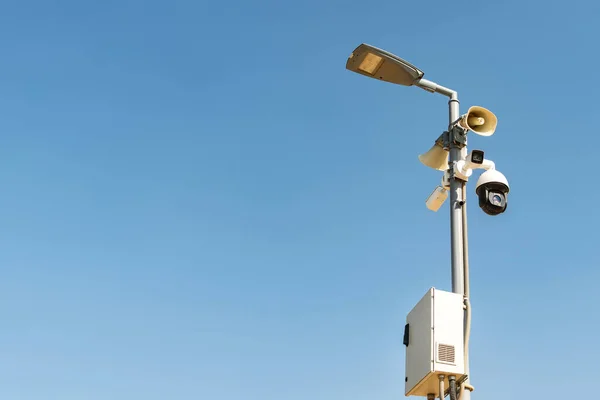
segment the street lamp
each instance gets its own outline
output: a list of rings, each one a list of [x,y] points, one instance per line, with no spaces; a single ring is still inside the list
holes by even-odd
[[[412,86],[425,75],[423,72],[408,62],[392,54],[385,51],[366,44],[362,44],[354,50],[354,51],[347,61],[346,68],[354,72],[373,78],[396,84],[407,86]]]
[[[414,85],[433,93],[436,92],[451,97],[456,96],[456,92],[430,81],[423,79],[425,73],[407,61],[400,58],[388,52],[367,44],[362,44],[355,49],[347,60],[346,67],[349,70],[368,77],[392,83],[406,86],[410,86]]]
[[[426,295],[408,315],[404,335],[404,343],[407,347],[407,371],[409,366],[409,357],[420,358],[410,368],[418,370],[410,378],[407,373],[405,394],[434,398],[436,393],[442,400],[448,392],[452,399],[470,400],[470,395],[473,388],[469,383],[469,370],[468,351],[471,315],[469,281],[468,244],[465,188],[473,169],[486,169],[476,185],[481,207],[488,215],[497,215],[505,211],[509,184],[503,174],[495,170],[495,164],[483,158],[484,152],[476,149],[467,155],[467,132],[471,131],[482,136],[491,136],[497,127],[497,118],[491,111],[479,106],[471,107],[462,117],[459,112],[458,93],[453,90],[423,78],[425,73],[407,61],[393,54],[367,44],[360,44],[347,59],[346,69],[374,79],[405,86],[417,86],[431,93],[439,93],[449,98],[449,128],[439,136],[430,150],[419,156],[420,161],[428,167],[443,171],[442,183],[427,200],[427,207],[436,212],[448,196],[450,190],[452,293],[446,293],[432,289]],[[434,342],[441,340],[451,341],[452,332],[456,333],[456,321],[448,325],[447,332],[439,332],[450,314],[460,316],[460,342],[457,346]],[[434,302],[439,313],[440,307],[448,307],[448,314],[440,319],[434,334],[430,334],[436,317]],[[459,314],[450,304],[455,304],[458,298]],[[449,335],[444,340],[439,337],[445,333]],[[415,350],[414,341],[422,348]],[[421,357],[424,350],[431,353]],[[454,353],[459,348],[463,354]],[[448,382],[448,390],[443,389]]]

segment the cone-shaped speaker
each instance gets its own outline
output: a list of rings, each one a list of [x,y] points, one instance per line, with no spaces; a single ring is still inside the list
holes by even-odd
[[[426,166],[437,170],[444,171],[448,169],[448,161],[449,151],[445,150],[439,143],[435,143],[428,152],[423,154],[419,155],[419,160]]]
[[[491,136],[495,131],[497,124],[497,117],[490,111],[482,107],[476,106],[471,106],[467,113],[461,117],[459,124],[463,127],[474,132],[482,136]]]

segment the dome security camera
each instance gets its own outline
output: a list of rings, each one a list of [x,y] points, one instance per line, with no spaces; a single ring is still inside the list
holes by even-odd
[[[501,173],[493,168],[482,173],[476,184],[476,193],[479,198],[479,206],[486,214],[494,216],[505,212],[507,205],[507,198],[510,188],[506,177]]]

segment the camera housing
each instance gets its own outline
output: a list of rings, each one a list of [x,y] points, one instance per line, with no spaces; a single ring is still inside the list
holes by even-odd
[[[506,177],[501,173],[493,168],[483,173],[479,178],[476,185],[476,193],[479,198],[479,206],[487,215],[498,215],[506,211],[507,205],[507,199],[510,188]]]
[[[484,152],[481,150],[472,150],[466,157],[464,160],[460,160],[455,163],[453,167],[453,171],[455,176],[460,179],[467,181],[472,174],[474,169],[495,169],[495,164],[490,160],[484,159]]]
[[[480,150],[472,150],[467,158],[472,164],[479,165],[483,164],[484,160],[484,151]]]

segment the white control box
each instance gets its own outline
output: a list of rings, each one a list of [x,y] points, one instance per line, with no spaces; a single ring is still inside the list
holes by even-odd
[[[463,335],[464,329],[463,320],[464,316],[463,295],[431,288],[407,316],[404,337],[404,342],[406,349],[405,396],[421,396],[425,397],[429,394],[435,394],[439,399],[439,374],[445,375],[445,388],[449,388],[448,375],[454,375],[459,383],[464,378],[464,354]]]

